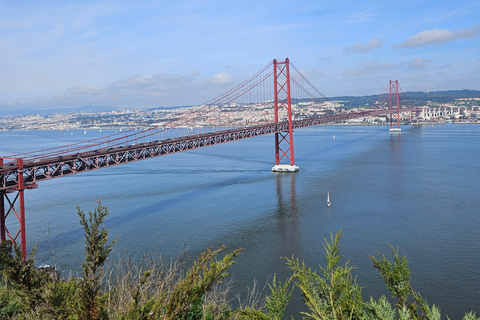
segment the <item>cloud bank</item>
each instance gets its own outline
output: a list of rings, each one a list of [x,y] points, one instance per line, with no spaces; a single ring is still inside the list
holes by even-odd
[[[190,105],[203,103],[211,98],[210,93],[215,92],[220,95],[226,88],[232,85],[234,79],[230,73],[220,72],[208,78],[201,78],[198,72],[195,71],[188,75],[159,73],[145,76],[133,76],[120,79],[114,82],[99,86],[86,85],[71,87],[58,95],[50,97],[41,97],[25,100],[14,100],[0,104],[5,109],[34,107],[39,108],[74,107],[89,105],[113,105],[119,107],[128,107],[139,108]]]
[[[348,46],[349,47],[344,48],[344,51],[349,52],[355,52],[366,53],[378,48],[379,48],[387,41],[383,39],[373,39],[364,45],[362,41],[358,41],[352,45]]]
[[[422,57],[418,57],[413,59],[408,64],[411,69],[423,69],[427,68],[428,64],[429,64],[433,61],[432,60],[423,58]]]
[[[382,71],[390,70],[399,68],[398,66],[390,61],[383,63],[378,62],[380,61],[375,60],[373,61],[366,61],[362,63],[361,67],[357,68],[349,68],[343,71],[343,75],[350,76],[364,76],[376,74]]]
[[[444,29],[427,30],[420,32],[404,41],[396,45],[393,45],[392,48],[407,48],[418,47],[444,42],[454,41],[462,39],[473,38],[480,34],[480,25],[474,25],[471,29],[467,28],[456,31],[457,32]]]

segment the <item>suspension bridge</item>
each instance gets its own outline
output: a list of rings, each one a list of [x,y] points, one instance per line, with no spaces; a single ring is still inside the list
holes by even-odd
[[[390,117],[390,131],[400,131],[400,112],[420,112],[421,108],[400,106],[400,88],[398,80],[390,81],[383,93],[370,108],[355,112],[343,111],[314,118],[294,119],[293,108],[294,104],[306,103],[318,108],[329,100],[287,59],[283,61],[274,60],[251,77],[227,92],[199,106],[191,108],[169,120],[141,130],[131,129],[91,140],[37,151],[0,157],[0,236],[2,242],[9,240],[20,243],[22,255],[26,260],[27,248],[25,224],[25,190],[37,188],[39,182],[47,180],[132,162],[269,134],[274,134],[275,155],[273,171],[296,171],[300,168],[295,165],[293,135],[295,129],[379,115],[386,115]],[[239,126],[227,116],[235,108],[253,109],[263,109],[262,119]],[[10,216],[13,221],[18,230],[12,232],[7,226],[7,220]],[[196,131],[177,130],[180,128],[196,128]]]

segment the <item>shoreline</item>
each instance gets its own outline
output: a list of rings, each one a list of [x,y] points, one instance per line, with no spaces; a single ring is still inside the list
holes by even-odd
[[[114,127],[116,128],[108,127],[104,127],[100,128],[98,127],[96,128],[86,128],[64,129],[43,129],[39,128],[25,129],[17,129],[13,130],[5,129],[0,129],[0,132],[12,132],[19,131],[17,132],[28,131],[87,131],[110,130],[127,130],[131,129],[140,130],[136,127]],[[444,121],[440,122],[426,122],[418,123],[400,124],[400,126],[413,125],[441,125],[450,123],[453,124],[480,124],[480,121],[466,121],[468,122],[460,121]],[[389,124],[369,123],[329,123],[327,124],[320,124],[316,126],[389,126]],[[203,126],[199,128],[204,128]]]

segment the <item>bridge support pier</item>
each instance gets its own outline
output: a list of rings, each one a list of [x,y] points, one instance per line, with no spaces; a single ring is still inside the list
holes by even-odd
[[[0,238],[1,242],[4,242],[6,239],[6,226],[5,222],[6,218],[5,211],[5,200],[4,202],[5,193],[4,191],[0,191]]]
[[[5,203],[4,199],[5,195],[5,191],[1,189],[0,194],[0,242],[4,242],[6,239],[6,226],[5,221],[6,217],[5,210]],[[3,158],[0,158],[0,166],[3,166],[4,162]]]
[[[299,170],[299,167],[295,165],[281,164],[279,164],[272,167],[272,171],[275,172],[295,172]]]
[[[292,121],[291,95],[290,84],[289,59],[287,57],[284,62],[279,62],[275,59],[273,62],[274,74],[274,122],[279,123],[279,112],[282,108],[287,110],[288,124],[288,131],[278,132],[275,133],[275,165],[271,170],[275,172],[294,172],[299,170],[299,167],[294,164],[293,126]],[[284,157],[289,160],[290,164],[280,164],[280,160]]]
[[[3,190],[0,191],[0,237],[2,243],[8,239],[15,243],[20,236],[20,244],[22,257],[25,262],[27,257],[26,238],[25,211],[24,187],[23,170],[23,159],[16,159],[18,167],[18,173],[17,177],[18,181],[18,188],[14,191],[16,194],[13,200],[8,195],[7,191]],[[19,223],[19,229],[13,236],[9,231],[6,225],[6,220],[11,213],[15,215]],[[3,165],[3,159],[0,159],[0,165]],[[8,208],[6,211],[6,204]]]
[[[1,242],[7,241],[7,235],[9,240],[11,240],[14,244],[20,236],[20,244],[22,256],[24,261],[27,259],[26,238],[25,214],[24,195],[24,190],[19,190],[12,201],[4,191],[1,192],[0,209],[0,225],[1,229],[0,232]],[[13,236],[9,231],[6,225],[6,220],[11,212],[17,217],[19,224],[19,229]],[[8,210],[5,210],[5,199],[6,199]]]

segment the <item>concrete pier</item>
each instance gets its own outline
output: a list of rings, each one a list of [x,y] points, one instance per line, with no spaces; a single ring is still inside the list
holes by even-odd
[[[299,167],[295,165],[280,164],[278,165],[274,165],[276,166],[272,167],[272,172],[295,172],[299,170]]]

